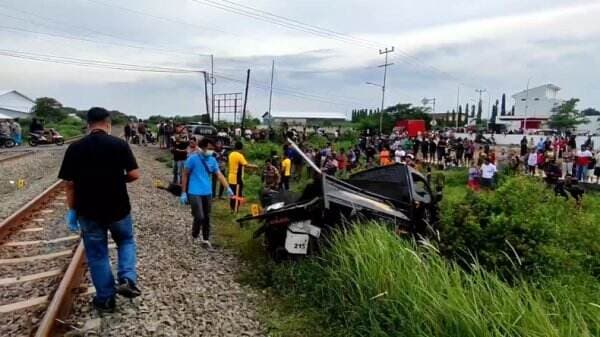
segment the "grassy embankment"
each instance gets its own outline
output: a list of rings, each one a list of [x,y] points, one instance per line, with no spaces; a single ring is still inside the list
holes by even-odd
[[[446,173],[446,185],[442,210],[441,242],[426,247],[398,237],[375,224],[361,224],[352,232],[338,234],[331,249],[318,258],[308,258],[300,262],[275,264],[266,257],[260,241],[251,239],[256,223],[240,229],[224,202],[215,203],[214,216],[218,243],[236,251],[249,265],[240,276],[240,280],[265,292],[266,300],[259,308],[262,320],[272,336],[600,336],[600,244],[600,196],[594,195],[586,196],[581,210],[575,209],[574,204],[555,197],[539,182],[523,177],[507,178],[495,193],[470,193],[465,189],[466,173],[460,170]],[[249,204],[256,201],[260,181],[257,175],[247,175],[247,202],[241,213],[248,213]],[[247,145],[248,158],[256,162],[268,155],[273,145]]]
[[[66,118],[57,122],[47,123],[43,126],[47,129],[52,128],[56,130],[66,139],[81,135],[84,133],[86,122],[80,119],[72,117],[66,117]],[[23,140],[27,141],[29,133],[29,126],[32,120],[28,119],[21,119],[20,122],[22,129]]]

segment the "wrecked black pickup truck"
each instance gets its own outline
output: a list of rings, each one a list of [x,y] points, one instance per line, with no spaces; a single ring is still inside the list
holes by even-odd
[[[284,193],[276,193],[263,201],[264,213],[254,216],[248,216],[238,219],[239,224],[252,220],[262,221],[262,225],[254,234],[255,239],[264,236],[267,249],[274,259],[280,260],[292,255],[305,255],[317,251],[331,232],[337,228],[348,226],[360,221],[376,221],[386,225],[395,232],[426,236],[433,235],[438,219],[438,202],[441,198],[441,193],[434,194],[424,176],[409,166],[398,164],[370,169],[355,174],[346,180],[341,180],[322,172],[315,164],[310,161],[294,143],[290,141],[295,150],[302,155],[307,163],[314,171],[313,182],[308,185],[298,199]]]

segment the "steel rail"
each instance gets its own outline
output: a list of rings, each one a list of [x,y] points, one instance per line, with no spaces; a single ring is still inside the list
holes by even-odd
[[[23,206],[18,210],[0,223],[0,241],[3,241],[11,232],[19,229],[23,225],[23,220],[29,216],[31,212],[38,208],[45,203],[64,187],[64,181],[58,180],[40,194]]]
[[[34,150],[34,148],[28,148],[27,150],[23,149],[23,152],[19,153],[15,155],[3,158],[0,158],[0,163],[14,160],[34,154],[39,151]],[[84,137],[81,135],[77,136],[66,139],[65,140],[64,144],[70,144]]]
[[[69,264],[56,290],[48,299],[49,303],[42,318],[35,334],[36,337],[47,337],[59,335],[60,325],[56,323],[65,319],[71,311],[76,289],[80,286],[86,271],[85,262],[84,246],[81,240],[77,246]],[[4,241],[10,234],[19,230],[22,226],[25,220],[33,213],[55,197],[65,186],[65,181],[59,180],[53,184],[10,216],[0,223],[0,241]]]
[[[76,249],[72,259],[56,291],[53,296],[51,301],[44,315],[36,332],[35,337],[50,337],[55,335],[59,329],[59,322],[63,320],[69,315],[72,308],[73,300],[75,295],[75,291],[80,285],[85,273],[85,261],[84,246],[81,240]]]

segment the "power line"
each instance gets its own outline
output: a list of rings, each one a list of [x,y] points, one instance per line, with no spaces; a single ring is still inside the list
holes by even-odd
[[[292,91],[280,88],[273,87],[273,91],[279,92],[283,95],[309,100],[315,101],[319,102],[333,105],[346,106],[355,106],[351,103],[343,103],[329,100],[315,95]],[[218,74],[215,74],[215,77],[225,80],[238,83],[245,83],[245,80],[233,78],[231,77]],[[270,91],[270,87],[256,82],[251,82],[251,86],[265,91]]]
[[[185,74],[204,73],[204,71],[190,69],[137,64],[113,62],[109,61],[68,57],[54,55],[33,53],[13,50],[0,49],[0,56],[50,63],[101,69],[155,73]],[[284,95],[306,100],[310,100],[334,105],[349,106],[351,104],[345,104],[324,99],[315,95],[278,88],[272,88]],[[222,75],[215,74],[215,77],[234,82],[245,83],[244,80],[237,79]],[[269,90],[269,88],[263,85],[253,82],[252,87],[264,90]]]
[[[142,65],[126,63],[122,63],[100,60],[76,58],[45,54],[32,53],[12,50],[0,49],[0,55],[16,58],[51,63],[63,64],[97,68],[130,71],[150,72],[161,73],[187,74],[194,73],[203,73],[203,71],[190,69],[168,67],[148,65]]]
[[[164,54],[181,54],[197,56],[202,54],[184,53],[174,51],[170,51],[163,49],[156,49],[156,48],[140,46],[122,43],[114,42],[103,41],[86,38],[64,35],[51,32],[44,32],[26,29],[25,28],[17,27],[6,26],[0,25],[0,30],[26,33],[33,34],[44,35],[64,39],[73,40],[92,43],[99,44],[121,46],[140,50],[150,50],[158,52]],[[8,16],[2,13],[1,12],[0,15]],[[16,19],[20,19],[15,17],[14,17]]]
[[[274,19],[263,15],[250,12],[250,11],[219,3],[209,0],[192,0],[192,1],[215,8],[219,9],[257,20],[277,25],[286,28],[307,33],[318,36],[335,40],[346,43],[352,43],[363,48],[373,49],[373,46],[364,45],[350,39],[340,37],[330,33],[303,26],[296,24],[286,22],[283,20]]]
[[[364,43],[368,45],[376,46],[381,45],[380,43],[360,38],[355,37],[351,35],[339,32],[333,30],[302,22],[301,21],[279,15],[254,7],[227,0],[220,0],[223,2],[236,6],[250,10],[256,12],[278,19],[291,22],[318,31],[329,33],[333,35],[338,36],[342,38]]]
[[[349,97],[342,96],[338,95],[327,94],[327,97],[315,94],[309,93],[300,88],[287,86],[283,87],[280,86],[276,89],[280,90],[284,90],[290,92],[298,92],[303,94],[325,99],[333,98],[353,104],[362,104],[362,102]],[[270,86],[270,82],[260,82],[256,80],[251,81],[265,87]],[[231,77],[236,75],[229,73],[226,74],[222,72],[219,75]],[[280,72],[286,72],[284,70]]]
[[[352,44],[363,48],[372,49],[384,44],[379,42],[355,37],[351,35],[338,32],[279,15],[263,10],[228,0],[222,0],[218,2],[214,0],[192,0],[192,1],[206,5],[236,14],[252,18],[261,21],[281,26],[290,29],[300,31],[314,35],[339,41],[340,42]],[[464,86],[472,87],[472,85],[462,83],[461,80],[447,72],[426,63],[404,51],[398,50],[399,57],[396,60],[412,65],[418,68],[423,68],[441,76],[449,80],[455,81]]]
[[[44,21],[49,22],[60,27],[64,26],[86,31],[99,35],[119,40],[129,42],[140,43],[143,45],[135,45],[120,43],[122,45],[133,48],[152,50],[169,53],[176,53],[197,56],[208,56],[210,55],[183,50],[173,49],[169,46],[169,48],[160,48],[147,46],[146,42],[123,38],[119,36],[83,26],[71,24],[32,12],[18,9],[0,4],[0,8],[6,9],[25,15],[34,17]],[[36,22],[32,22],[30,18],[20,18],[3,13],[0,14],[18,20],[36,24]],[[118,43],[113,43],[114,44],[120,44]]]
[[[206,26],[177,19],[158,15],[151,13],[114,4],[103,1],[97,0],[84,0],[86,1],[104,6],[113,8],[132,13],[141,16],[143,16],[170,23],[184,25],[189,27],[193,27],[202,30],[209,30],[235,36],[242,37],[242,35],[210,26]]]
[[[330,95],[324,96],[312,93],[307,92],[302,89],[291,87],[283,87],[279,86],[279,87],[273,89],[274,91],[290,93],[299,94],[306,96],[331,102],[330,99],[333,98],[339,101],[342,101],[348,105],[352,105],[363,104],[363,102],[347,97],[334,95]],[[270,83],[266,82],[259,82],[261,81],[252,80],[252,84],[253,83],[262,88],[270,87]],[[220,73],[216,73],[222,77],[226,77],[231,78],[236,75]]]

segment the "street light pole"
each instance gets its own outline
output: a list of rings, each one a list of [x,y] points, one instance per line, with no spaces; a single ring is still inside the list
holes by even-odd
[[[275,61],[273,58],[272,62],[272,66],[271,79],[270,86],[269,99],[268,112],[269,128],[271,128],[272,124],[272,113],[271,115],[272,101],[273,85],[274,77]]]
[[[214,73],[214,55],[212,54],[210,55],[211,65],[211,73],[210,77],[211,93],[211,122],[213,125],[215,124],[214,119],[214,115],[215,111],[214,106],[214,86],[215,82]]]
[[[380,114],[379,129],[379,134],[382,135],[382,130],[383,114],[385,103],[385,95],[387,76],[387,70],[388,66],[390,66],[394,64],[395,63],[388,63],[388,54],[394,52],[394,48],[393,45],[391,49],[385,48],[385,50],[379,50],[379,54],[381,55],[385,54],[385,62],[384,64],[379,66],[384,68],[384,73],[382,89],[382,97]]]

